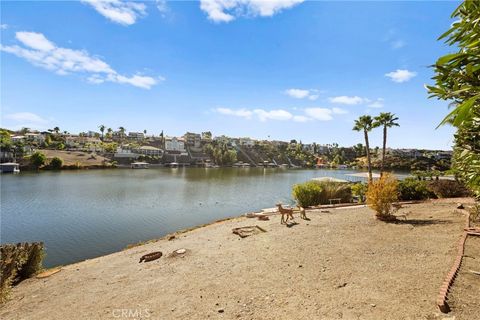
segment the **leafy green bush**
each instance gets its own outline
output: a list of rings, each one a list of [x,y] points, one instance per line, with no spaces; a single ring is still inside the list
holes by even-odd
[[[445,198],[466,197],[471,196],[470,191],[462,184],[457,181],[453,180],[440,180],[436,181],[431,181],[427,187],[439,198]]]
[[[351,185],[351,189],[352,195],[358,197],[360,202],[363,202],[365,198],[365,196],[367,189],[367,185],[364,183],[353,183],[355,184]]]
[[[301,207],[306,207],[318,205],[321,203],[323,192],[323,190],[319,183],[312,181],[308,182],[294,185],[293,188],[293,197]]]
[[[62,159],[58,157],[55,157],[50,161],[49,166],[51,169],[57,170],[61,169],[63,165],[63,161]]]
[[[321,204],[330,204],[329,199],[334,199],[339,198],[341,203],[347,203],[352,201],[352,192],[351,187],[348,183],[336,182],[328,182],[316,182],[323,188],[324,192],[321,199]]]
[[[398,185],[399,199],[402,200],[422,200],[430,198],[435,198],[435,194],[434,194],[429,190],[427,181],[421,181],[415,178],[406,178],[405,180],[399,181]]]
[[[45,164],[46,160],[46,156],[42,153],[37,151],[37,152],[34,153],[29,157],[30,163],[34,168],[38,169]]]
[[[300,206],[305,207],[323,204],[329,204],[329,199],[340,198],[342,203],[351,202],[352,196],[352,191],[350,185],[346,183],[331,182],[309,181],[309,182],[294,185],[293,190],[293,196],[297,201]]]

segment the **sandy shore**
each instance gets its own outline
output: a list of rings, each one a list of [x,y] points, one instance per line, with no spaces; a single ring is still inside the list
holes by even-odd
[[[280,225],[280,216],[274,216],[268,221],[240,218],[217,223],[180,234],[172,241],[164,239],[106,256],[63,267],[60,272],[44,279],[29,279],[14,288],[10,301],[0,308],[0,319],[286,319],[443,319],[435,304],[439,288],[453,262],[457,244],[465,223],[464,215],[454,211],[457,200],[439,200],[428,203],[409,205],[401,211],[407,214],[407,220],[397,224],[389,224],[375,220],[369,208],[351,208],[307,211],[310,221],[296,219],[298,224],[290,228]],[[232,233],[232,228],[257,224],[267,231],[243,239]],[[140,256],[153,251],[163,251],[161,259],[146,263],[138,263]],[[171,257],[169,253],[181,248],[188,250],[184,255]]]

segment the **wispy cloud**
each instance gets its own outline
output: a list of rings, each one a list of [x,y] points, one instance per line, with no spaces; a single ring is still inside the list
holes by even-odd
[[[302,122],[300,123],[311,121],[312,119],[306,116],[300,115],[297,115],[293,116],[292,120],[296,122]]]
[[[0,24],[0,29],[4,30],[8,28],[8,25],[6,24]]]
[[[373,108],[382,108],[384,105],[384,99],[382,98],[377,98],[377,99],[373,101],[369,104],[368,103],[368,107]]]
[[[293,98],[300,99],[308,98],[308,99],[313,101],[317,99],[318,99],[319,95],[317,94],[318,90],[312,89],[300,89],[293,88],[285,90],[285,94]]]
[[[214,110],[220,114],[229,115],[250,119],[252,117],[253,113],[252,111],[244,109],[238,109],[236,110],[228,108],[218,108]]]
[[[254,114],[258,116],[259,120],[263,122],[269,120],[278,120],[283,121],[293,119],[294,116],[289,112],[285,110],[279,109],[268,111],[261,109],[257,109],[253,110]]]
[[[138,74],[128,77],[120,74],[101,59],[91,55],[85,51],[59,47],[49,40],[42,33],[28,32],[16,32],[16,39],[24,45],[22,46],[15,45],[11,46],[6,46],[0,45],[0,50],[6,52],[11,53],[17,56],[25,59],[34,65],[54,72],[60,75],[64,75],[72,73],[84,74],[88,75],[87,80],[92,83],[112,82],[132,85],[140,88],[149,89],[160,81],[166,80],[162,77],[155,78]]]
[[[401,83],[406,82],[410,80],[418,74],[415,72],[404,69],[398,69],[395,71],[390,72],[384,75],[389,78],[394,82],[399,83]]]
[[[329,100],[331,103],[347,105],[366,105],[371,108],[382,108],[383,106],[384,99],[382,98],[372,99],[364,97],[354,96],[339,96],[335,97],[330,97]],[[337,113],[341,113],[340,109],[341,110],[348,112],[348,111],[342,109],[336,108],[331,109],[334,110],[340,111]]]
[[[325,108],[305,108],[305,113],[311,118],[322,121],[328,121],[333,119],[333,115],[332,117],[333,112],[331,109]]]
[[[267,0],[269,1],[261,0],[200,0],[200,6],[201,10],[207,13],[209,19],[215,22],[229,22],[240,16],[260,16],[264,17],[271,16],[285,9],[289,9],[298,4],[302,3],[305,0]]]
[[[138,18],[142,17],[146,15],[146,8],[145,4],[139,2],[131,1],[109,0],[81,0],[82,2],[91,6],[99,13],[111,21],[119,24],[128,26],[134,24]]]
[[[327,121],[332,120],[334,115],[346,114],[348,111],[338,108],[309,108],[303,109],[303,114],[293,114],[289,111],[282,109],[264,110],[266,109],[255,109],[251,110],[242,108],[243,109],[237,109],[223,108],[215,108],[214,111],[220,114],[238,117],[246,119],[255,119],[264,122],[270,120],[283,121],[306,122],[315,120],[322,121]]]
[[[332,103],[350,105],[355,105],[365,103],[368,99],[357,96],[337,96],[335,97],[330,97],[328,100]]]
[[[169,11],[169,6],[168,8],[167,0],[156,0],[156,6],[160,13],[161,13],[162,17],[165,17]]]

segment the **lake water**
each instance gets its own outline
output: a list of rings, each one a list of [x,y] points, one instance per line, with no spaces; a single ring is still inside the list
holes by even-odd
[[[286,204],[292,203],[291,194],[292,185],[315,177],[330,176],[345,178],[345,174],[354,171],[336,170],[297,170],[250,168],[229,168],[209,169],[201,168],[153,169],[145,170],[120,169],[114,170],[97,170],[25,173],[14,175],[1,175],[1,206],[0,243],[12,243],[26,241],[41,241],[45,243],[47,255],[43,264],[48,267],[74,262],[118,251],[130,244],[163,236],[168,233],[212,221],[274,206],[279,201]]]

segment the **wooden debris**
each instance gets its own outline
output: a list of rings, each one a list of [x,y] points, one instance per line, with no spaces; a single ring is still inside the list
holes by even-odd
[[[470,270],[468,271],[476,275],[480,275],[480,272],[478,271]]]
[[[37,279],[41,279],[46,278],[61,271],[61,268],[53,268],[40,273],[36,276]]]
[[[238,235],[242,238],[257,234],[264,232],[266,232],[266,230],[256,225],[254,226],[249,226],[234,228],[232,230],[233,233]]]
[[[163,254],[162,252],[158,251],[159,252],[154,252],[143,255],[140,259],[139,263],[144,262],[148,262],[156,260],[160,258]]]

